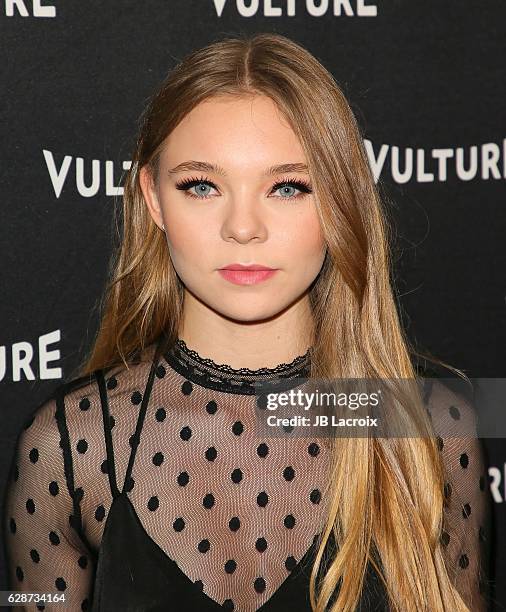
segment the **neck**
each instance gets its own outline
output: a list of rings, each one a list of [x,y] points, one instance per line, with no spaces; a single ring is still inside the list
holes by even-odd
[[[178,336],[191,349],[195,351],[201,356],[237,369],[244,368],[257,369],[265,367],[272,368],[281,363],[286,363],[307,352],[313,343],[313,321],[308,295],[304,296],[294,304],[275,316],[253,321],[240,321],[218,314],[186,291],[182,321]]]

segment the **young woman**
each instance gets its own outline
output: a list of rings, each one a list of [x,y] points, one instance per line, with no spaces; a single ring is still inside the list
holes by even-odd
[[[316,610],[476,611],[485,609],[483,540],[486,536],[485,469],[477,438],[458,436],[463,424],[474,427],[472,404],[439,382],[425,386],[424,403],[445,435],[391,438],[263,436],[257,434],[257,384],[278,380],[329,378],[415,379],[415,356],[401,329],[389,276],[388,227],[353,114],[333,78],[309,51],[279,34],[259,34],[249,38],[224,39],[191,54],[171,72],[146,109],[124,187],[121,243],[115,258],[96,341],[78,377],[62,385],[39,407],[20,436],[4,518],[13,590],[63,594],[67,610],[309,611]],[[48,600],[27,609],[63,609]],[[415,410],[406,401],[404,411],[416,423]]]

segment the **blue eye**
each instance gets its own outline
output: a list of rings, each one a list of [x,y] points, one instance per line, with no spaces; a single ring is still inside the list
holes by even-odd
[[[277,183],[273,186],[272,190],[276,191],[279,189],[297,190],[302,193],[300,193],[297,195],[291,195],[285,191],[283,192],[289,197],[280,196],[276,196],[282,199],[295,199],[303,197],[307,194],[313,192],[309,186],[305,181],[285,180]]]
[[[207,185],[217,189],[215,184],[207,180],[203,179],[186,179],[181,181],[176,184],[176,189],[184,191],[190,197],[201,199],[208,199],[209,197],[208,193],[203,190],[202,187]],[[198,192],[202,195],[197,195],[188,191],[194,187],[198,187]]]
[[[217,190],[217,186],[211,181],[203,177],[199,178],[188,178],[176,183],[176,189],[184,191],[190,197],[198,199],[208,199],[211,197],[207,188],[210,187]],[[271,189],[271,193],[280,189],[284,189],[284,195],[280,196],[274,196],[280,199],[291,200],[295,200],[303,197],[307,194],[313,193],[308,183],[302,180],[291,180],[287,179],[275,183]],[[197,190],[197,194],[189,191],[195,187]],[[294,195],[293,190],[301,192]]]

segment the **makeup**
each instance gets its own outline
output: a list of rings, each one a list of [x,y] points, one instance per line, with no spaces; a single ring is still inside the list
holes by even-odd
[[[247,266],[239,264],[231,264],[218,270],[221,276],[231,283],[241,285],[253,285],[268,279],[274,275],[278,270],[256,264]]]

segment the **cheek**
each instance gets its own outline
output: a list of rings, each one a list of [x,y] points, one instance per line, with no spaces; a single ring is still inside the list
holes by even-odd
[[[216,235],[216,228],[211,228],[208,223],[204,223],[193,215],[184,214],[182,210],[166,210],[164,215],[168,248],[172,263],[177,273],[185,283],[191,283],[202,271],[206,272],[214,266],[213,255],[216,259],[216,244],[212,237]]]
[[[298,219],[287,220],[281,238],[292,261],[305,262],[309,265],[313,265],[320,260],[325,251],[325,244],[324,237],[321,231],[318,215],[312,210],[309,214],[301,215]]]

